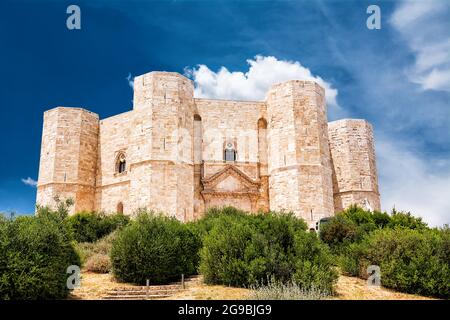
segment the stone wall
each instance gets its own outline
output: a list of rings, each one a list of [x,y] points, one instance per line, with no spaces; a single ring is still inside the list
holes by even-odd
[[[201,138],[202,144],[197,144],[201,149],[201,178],[208,178],[225,168],[230,163],[224,160],[224,151],[227,144],[231,143],[236,151],[236,161],[231,163],[253,180],[261,182],[260,193],[257,202],[258,209],[265,211],[269,210],[268,193],[268,184],[264,182],[260,173],[262,168],[267,176],[267,160],[260,161],[260,153],[267,157],[267,142],[260,139],[258,124],[261,119],[266,120],[266,102],[195,99],[196,111],[201,119]],[[229,193],[211,199],[210,203],[205,207],[219,206],[228,204],[247,209],[253,207],[248,195],[235,196]],[[203,198],[195,198],[201,211],[205,206]],[[261,152],[260,147],[266,149]],[[196,215],[201,215],[200,211]]]
[[[380,198],[378,190],[378,186],[376,165],[372,127],[367,121],[354,119],[344,119],[328,123],[330,146],[334,169],[333,176],[333,182],[335,211],[338,212],[346,208],[352,204],[356,204],[374,210],[380,210]]]
[[[314,82],[306,81],[289,81],[272,87],[267,96],[268,134],[269,153],[268,162],[270,209],[275,210],[288,210],[303,218],[311,224],[321,217],[329,216],[334,213],[333,196],[331,174],[332,170],[328,142],[326,112],[324,97],[324,90]]]
[[[290,81],[273,86],[264,101],[238,101],[203,99],[194,99],[192,82],[179,74],[167,72],[151,72],[135,78],[133,110],[99,121],[97,114],[78,108],[56,108],[45,112],[42,141],[37,200],[39,204],[54,205],[54,196],[62,198],[72,197],[76,203],[73,211],[90,210],[113,212],[123,209],[123,213],[130,214],[139,208],[146,208],[165,213],[185,222],[201,217],[206,209],[213,206],[233,205],[242,209],[253,211],[282,210],[292,211],[311,225],[320,218],[331,215],[355,202],[359,204],[369,202],[375,208],[379,208],[379,201],[372,130],[367,122],[359,120],[343,120],[327,124],[324,90],[312,81]],[[236,151],[236,159],[230,162],[224,159],[225,147]],[[118,160],[126,159],[125,171],[119,172]]]
[[[152,142],[150,171],[151,176],[150,183],[150,206],[165,212],[184,221],[188,217],[193,217],[194,201],[194,163],[193,159],[194,125],[194,111],[193,86],[192,82],[186,78],[176,73],[162,72],[152,72],[135,78],[135,92],[134,111],[145,110],[151,118],[151,138]]]
[[[38,183],[37,204],[55,206],[55,196],[61,199],[70,198],[76,201],[72,211],[94,210],[95,206],[94,196],[95,182],[95,174],[97,159],[98,133],[98,115],[80,108],[70,108],[58,107],[44,113],[44,120],[41,150],[41,157]]]

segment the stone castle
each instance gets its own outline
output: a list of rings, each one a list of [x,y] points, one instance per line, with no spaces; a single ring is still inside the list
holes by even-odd
[[[191,80],[177,73],[165,72],[151,72],[134,78],[133,110],[101,120],[97,114],[80,108],[58,107],[44,112],[44,119],[37,196],[37,204],[54,206],[57,198],[71,198],[76,202],[71,211],[103,211],[130,214],[140,207],[163,212],[186,222],[200,217],[209,207],[230,205],[252,212],[274,210],[292,211],[312,225],[321,218],[330,216],[352,204],[357,204],[373,209],[380,209],[372,126],[365,120],[347,119],[328,122],[323,88],[314,82],[293,80],[271,86],[264,101],[235,101],[194,98],[194,88]]]

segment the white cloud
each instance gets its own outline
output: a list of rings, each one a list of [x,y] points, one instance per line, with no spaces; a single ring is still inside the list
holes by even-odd
[[[405,146],[398,142],[392,142],[384,138],[376,142],[377,162],[382,208],[384,210],[390,211],[394,206],[400,210],[410,211],[413,215],[422,217],[424,221],[433,226],[441,226],[446,223],[450,224],[450,203],[449,199],[450,191],[450,162],[439,163],[436,159],[433,164],[430,156],[427,160],[422,160],[410,146]],[[433,168],[432,172],[429,168]]]
[[[450,2],[446,1],[438,1],[426,0],[424,1],[405,1],[400,4],[393,13],[390,20],[391,24],[398,30],[416,56],[416,61],[414,66],[408,71],[408,75],[411,81],[420,84],[424,90],[435,90],[450,91],[450,24],[449,20],[450,8]]]
[[[338,104],[336,100],[338,93],[337,89],[333,88],[330,83],[324,81],[321,77],[313,75],[309,69],[301,65],[301,62],[279,60],[272,56],[262,56],[258,55],[253,59],[248,59],[247,61],[249,68],[245,73],[240,71],[229,71],[226,67],[222,67],[216,72],[212,71],[205,65],[199,65],[195,68],[186,70],[187,75],[191,77],[195,83],[195,97],[228,99],[243,100],[263,100],[269,88],[274,84],[294,79],[299,80],[314,80],[324,88],[326,93],[326,99],[328,106],[332,107],[339,108]]]
[[[424,161],[417,151],[392,138],[384,137],[376,140],[377,163],[380,191],[383,210],[390,211],[394,206],[400,210],[410,211],[413,215],[420,216],[430,225],[439,226],[450,222],[450,202],[447,197],[450,192],[450,162],[442,164],[430,157]],[[257,56],[253,59],[247,60],[250,68],[246,72],[230,71],[224,67],[215,72],[211,70],[205,65],[200,65],[196,68],[187,70],[188,75],[194,80],[196,88],[195,93],[196,97],[250,100],[262,100],[270,86],[276,83],[292,79],[315,80],[325,88],[327,95],[327,103],[335,114],[341,110],[336,100],[339,91],[321,78],[312,74],[310,70],[301,65],[300,62],[283,61],[273,57]],[[436,46],[434,61],[429,56],[428,61],[422,60],[418,65],[427,70],[443,59],[440,55],[444,52]],[[436,83],[439,79],[439,74],[435,74]],[[394,108],[390,103],[389,108]]]
[[[133,78],[130,72],[126,78],[127,82],[130,87],[130,88],[134,89],[134,76]]]
[[[36,181],[30,177],[29,177],[25,179],[22,178],[21,180],[24,184],[34,187],[38,186],[37,185],[37,181]]]

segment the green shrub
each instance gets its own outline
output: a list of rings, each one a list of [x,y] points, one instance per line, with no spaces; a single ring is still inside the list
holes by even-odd
[[[394,207],[391,214],[390,220],[387,224],[387,226],[391,228],[400,227],[411,229],[418,229],[420,230],[427,229],[427,225],[420,217],[416,217],[412,216],[410,212],[401,212],[397,211]]]
[[[342,267],[344,272],[363,277],[367,277],[366,270],[369,265],[377,265],[381,268],[381,285],[404,292],[450,298],[450,267],[449,250],[450,242],[449,229],[415,229],[397,228],[378,230],[368,235],[360,242],[352,245],[343,259]]]
[[[97,236],[97,230],[99,229],[100,219],[96,213],[88,212],[80,212],[67,218],[68,225],[72,231],[74,237],[76,241],[81,242],[92,242],[98,239]]]
[[[181,274],[190,275],[195,273],[198,265],[198,251],[201,244],[199,239],[183,224],[174,218],[158,216],[151,213],[141,212],[131,223],[119,231],[116,238],[113,242],[111,252],[111,260],[113,273],[118,280],[140,284],[144,284],[148,278],[151,283],[161,284],[180,279]]]
[[[101,238],[115,230],[124,226],[130,221],[129,217],[122,214],[116,214],[108,215],[103,213],[87,212],[80,212],[71,216],[66,219],[75,240],[79,242],[93,242]]]
[[[337,271],[332,267],[333,263],[331,255],[327,247],[319,241],[315,234],[302,232],[296,235],[295,252],[296,259],[295,270],[293,277],[294,282],[303,288],[309,290],[318,290],[330,294],[334,292],[334,286],[338,277]]]
[[[9,299],[15,300],[20,299],[64,299],[69,291],[66,284],[69,274],[65,272],[70,265],[80,265],[80,260],[71,241],[70,235],[60,213],[40,208],[37,216],[19,217],[13,220],[0,219],[0,300]]]
[[[234,207],[227,206],[220,208],[214,207],[209,209],[202,217],[202,218],[194,222],[187,223],[188,228],[194,233],[202,240],[210,230],[215,226],[217,222],[227,217],[232,218],[240,217],[241,219],[245,219],[248,214]]]
[[[367,232],[376,229],[377,227],[373,218],[373,213],[369,211],[367,211],[355,205],[353,205],[341,213],[344,218],[346,218],[354,223],[359,227],[361,231],[365,231]]]
[[[333,252],[337,253],[341,251],[343,247],[349,243],[354,242],[360,236],[357,224],[348,218],[340,214],[331,219],[325,224],[321,227],[319,235],[321,240],[325,243],[329,245]]]
[[[416,229],[420,230],[427,229],[427,224],[423,222],[421,218],[412,216],[409,212],[400,212],[393,209],[391,215],[384,212],[374,212],[366,211],[356,206],[352,206],[342,212],[337,214],[321,227],[319,235],[322,241],[329,245],[334,254],[339,255],[346,251],[351,243],[358,242],[366,235],[376,230],[386,228],[397,228]]]
[[[235,209],[225,208],[223,215],[218,209],[207,214],[204,221],[199,221],[200,229],[204,234],[201,256],[200,271],[203,275],[206,283],[221,284],[246,287],[251,285],[262,284],[270,278],[283,282],[289,282],[293,280],[304,288],[317,287],[331,290],[337,276],[331,265],[327,248],[320,243],[315,235],[306,232],[306,225],[302,220],[295,218],[292,214],[282,213],[273,213],[252,215]]]

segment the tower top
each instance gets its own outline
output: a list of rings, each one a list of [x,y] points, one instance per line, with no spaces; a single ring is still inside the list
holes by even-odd
[[[176,72],[171,72],[153,71],[134,78],[134,91],[133,108],[137,109],[160,102],[164,102],[168,99],[193,99],[194,86],[192,80]]]

